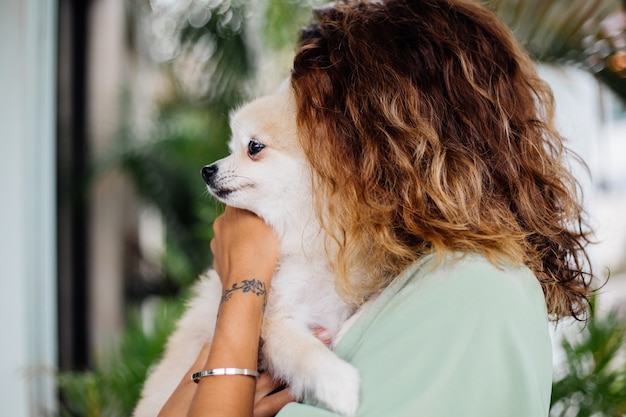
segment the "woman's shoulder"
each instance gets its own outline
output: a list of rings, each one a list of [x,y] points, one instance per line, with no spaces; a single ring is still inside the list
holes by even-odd
[[[347,345],[351,345],[366,334],[371,335],[378,329],[384,334],[398,331],[409,326],[420,334],[443,327],[477,326],[487,333],[489,329],[506,328],[514,324],[517,328],[529,326],[542,332],[547,331],[548,318],[542,288],[534,275],[526,266],[498,265],[479,255],[469,254],[463,255],[451,254],[444,257],[427,256],[414,264],[397,277],[367,308],[352,324],[337,347],[340,351]],[[415,331],[406,337],[417,337]]]
[[[407,273],[406,282],[413,282],[425,280],[444,285],[452,285],[464,281],[491,283],[499,282],[504,278],[508,279],[503,282],[515,285],[522,284],[536,286],[531,284],[538,283],[537,279],[529,268],[523,265],[514,265],[504,262],[491,261],[484,256],[472,253],[459,253],[453,252],[439,255],[427,255],[421,260],[415,263],[404,272]]]
[[[483,256],[475,254],[462,254],[451,253],[440,257],[430,256],[422,262],[413,266],[399,276],[401,282],[394,282],[388,289],[394,295],[389,298],[391,305],[407,303],[417,307],[427,299],[439,304],[456,305],[455,310],[465,305],[471,306],[473,314],[490,309],[503,312],[511,310],[514,306],[523,307],[545,316],[545,302],[540,283],[530,269],[525,266],[492,262]]]

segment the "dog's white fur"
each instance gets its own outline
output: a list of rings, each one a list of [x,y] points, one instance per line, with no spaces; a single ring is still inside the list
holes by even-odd
[[[334,336],[351,313],[350,309],[336,294],[324,247],[324,236],[312,207],[310,171],[297,137],[294,99],[290,87],[286,84],[275,94],[258,99],[240,108],[231,119],[232,136],[230,144],[231,155],[212,164],[215,174],[207,182],[209,191],[224,203],[254,212],[266,221],[277,233],[281,239],[280,266],[274,277],[262,331],[261,367],[289,384],[297,399],[309,394],[333,411],[346,415],[353,415],[358,407],[359,381],[358,370],[338,357],[310,332],[314,328],[325,328]],[[196,284],[195,295],[169,341],[163,358],[146,382],[141,399],[134,413],[135,417],[154,417],[197,357],[202,345],[212,337],[217,309],[221,294],[221,284],[212,270]],[[251,142],[263,145],[259,153],[250,155],[249,148]]]

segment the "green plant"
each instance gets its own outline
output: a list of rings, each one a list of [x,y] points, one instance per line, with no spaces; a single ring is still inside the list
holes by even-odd
[[[106,417],[129,416],[137,402],[145,379],[151,365],[157,361],[162,354],[167,338],[172,331],[175,323],[182,313],[184,296],[176,299],[160,299],[157,304],[151,330],[144,328],[138,311],[130,311],[128,324],[117,347],[109,356],[96,360],[93,369],[85,371],[61,372],[56,376],[61,396],[59,415],[65,417]]]
[[[517,39],[529,52],[535,60],[546,63],[563,64],[579,67],[590,72],[622,99],[626,101],[626,78],[610,69],[607,60],[620,51],[624,52],[624,38],[623,29],[608,28],[606,24],[608,17],[615,16],[624,5],[623,0],[481,0],[488,6],[510,27]]]
[[[553,386],[550,417],[615,417],[626,416],[626,318],[615,309],[606,314],[600,315],[594,307],[589,321],[576,338],[564,338],[562,344],[566,360],[560,373],[555,378]]]
[[[122,130],[116,146],[100,160],[94,170],[95,176],[113,167],[120,169],[134,186],[143,203],[155,208],[163,219],[165,234],[165,247],[157,268],[151,269],[147,272],[158,276],[131,276],[128,281],[127,290],[129,299],[140,299],[151,294],[173,295],[190,284],[211,262],[209,243],[212,237],[212,221],[222,208],[209,197],[200,175],[200,167],[225,155],[227,151],[225,144],[229,131],[226,117],[205,106],[180,104],[162,110],[159,119],[155,122],[148,140],[136,137],[129,128]],[[143,259],[134,262],[147,262]]]

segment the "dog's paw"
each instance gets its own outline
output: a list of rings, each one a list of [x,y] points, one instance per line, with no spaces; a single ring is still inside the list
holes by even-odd
[[[304,326],[290,318],[275,316],[270,315],[266,316],[262,335],[264,342],[262,353],[262,366],[277,378],[283,380],[290,386],[291,392],[298,400],[302,400],[306,395],[333,411],[348,417],[355,416],[359,403],[360,379],[358,370],[350,364],[339,357],[312,334],[308,327]]]
[[[358,370],[348,363],[336,358],[330,366],[318,366],[311,374],[311,378],[310,382],[313,389],[312,393],[315,398],[331,410],[342,415],[350,417],[355,415],[359,404],[359,397],[360,379]]]

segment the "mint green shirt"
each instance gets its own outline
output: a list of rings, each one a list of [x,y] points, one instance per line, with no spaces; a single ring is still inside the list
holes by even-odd
[[[335,349],[336,353],[359,369],[361,377],[360,404],[357,417],[398,417],[402,416],[435,417],[544,417],[548,415],[551,390],[552,364],[551,345],[544,297],[539,282],[528,268],[503,267],[499,269],[478,255],[469,255],[455,262],[443,260],[438,266],[433,256],[427,256],[410,267],[393,281],[356,321]],[[303,404],[292,403],[283,408],[278,417],[317,417],[337,416],[308,398]]]

